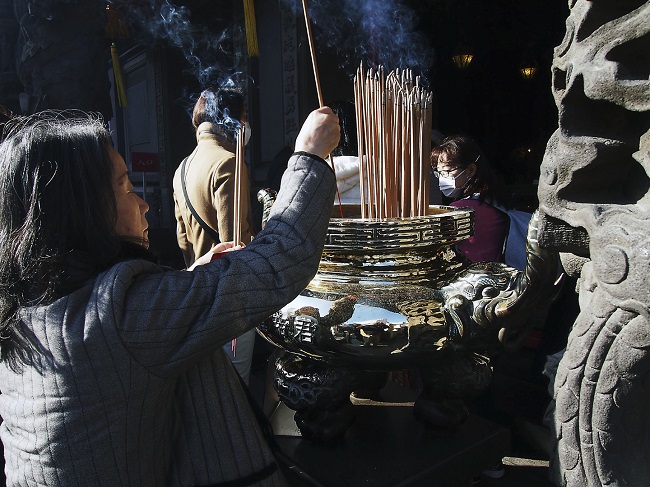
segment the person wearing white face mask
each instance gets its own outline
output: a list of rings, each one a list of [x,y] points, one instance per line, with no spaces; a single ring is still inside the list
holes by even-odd
[[[445,138],[432,150],[431,163],[441,191],[449,205],[474,209],[475,219],[474,236],[457,243],[457,249],[473,262],[489,261],[498,262],[503,260],[504,244],[508,233],[509,217],[503,210],[509,206],[509,197],[506,189],[490,166],[486,158],[481,152],[476,142],[467,136],[458,135]]]
[[[251,131],[247,119],[247,109],[243,91],[235,87],[227,87],[214,90],[210,89],[202,92],[195,105],[192,116],[192,123],[196,133],[197,145],[194,151],[182,161],[175,173],[173,181],[173,192],[177,225],[177,240],[184,257],[185,264],[188,268],[199,258],[220,242],[228,242],[234,239],[235,165],[236,137],[240,127],[244,123],[245,144],[250,138]],[[244,382],[248,384],[255,339],[255,330],[251,330],[224,346]],[[244,163],[242,170],[240,203],[241,207],[241,244],[246,245],[250,243],[254,235],[250,197],[248,169]]]

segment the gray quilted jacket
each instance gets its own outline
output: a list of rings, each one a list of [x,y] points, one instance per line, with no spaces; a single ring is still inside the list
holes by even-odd
[[[19,375],[0,363],[0,415],[4,420],[0,432],[5,449],[7,486],[183,486],[208,485],[248,476],[265,468],[274,461],[222,344],[252,328],[294,298],[307,285],[317,269],[336,187],[334,175],[322,160],[301,154],[292,156],[266,228],[245,250],[235,252],[192,272],[166,270],[140,259],[118,264],[74,292],[52,303],[23,310],[22,319],[42,349],[40,368],[25,367]],[[285,480],[278,471],[258,485],[285,485]]]

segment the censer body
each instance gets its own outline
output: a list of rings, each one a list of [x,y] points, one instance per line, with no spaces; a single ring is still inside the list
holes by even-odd
[[[317,274],[301,295],[265,322],[258,330],[270,342],[290,352],[334,365],[357,366],[366,369],[390,369],[423,365],[440,359],[450,334],[441,306],[444,301],[440,289],[471,264],[455,249],[455,243],[471,236],[473,229],[473,210],[446,206],[431,206],[426,216],[386,219],[334,218],[330,220],[326,242]],[[356,207],[349,206],[344,209],[346,215],[354,214]]]
[[[433,429],[444,430],[455,428],[467,418],[468,411],[463,401],[485,391],[491,379],[490,355],[500,349],[517,349],[526,339],[535,315],[534,310],[548,304],[561,283],[556,279],[557,254],[540,247],[537,241],[538,214],[534,214],[528,229],[526,269],[519,271],[498,262],[470,263],[456,248],[456,243],[473,235],[474,215],[472,209],[429,205],[426,215],[383,219],[359,218],[359,207],[344,207],[347,218],[331,218],[317,274],[297,298],[258,326],[259,334],[284,351],[276,358],[273,385],[281,401],[296,412],[294,418],[303,436],[326,443],[341,437],[353,419],[352,396],[361,390],[378,392],[385,384],[390,372],[405,369],[416,370],[421,384],[413,411],[416,418]],[[266,189],[257,194],[267,218],[274,197]]]

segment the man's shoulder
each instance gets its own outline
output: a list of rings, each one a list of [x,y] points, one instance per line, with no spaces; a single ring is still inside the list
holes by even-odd
[[[207,145],[199,148],[192,163],[194,165],[200,166],[206,172],[212,172],[224,169],[232,165],[234,167],[236,156],[235,154],[217,144],[212,145]]]
[[[212,157],[217,156],[221,158],[235,157],[235,153],[222,145],[216,140],[208,139],[210,140],[203,140],[199,142],[195,156],[198,158],[203,158],[207,156]]]

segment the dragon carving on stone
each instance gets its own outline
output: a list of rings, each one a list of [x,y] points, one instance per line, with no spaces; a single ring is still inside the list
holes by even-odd
[[[554,95],[559,111],[559,127],[549,141],[542,165],[538,193],[540,204],[539,243],[545,247],[559,251],[565,269],[577,276],[580,313],[573,327],[555,379],[555,420],[556,450],[552,465],[556,483],[567,486],[603,485],[612,486],[650,486],[650,414],[647,405],[650,399],[650,189],[650,2],[625,0],[571,0],[565,39],[555,50],[552,70]]]

